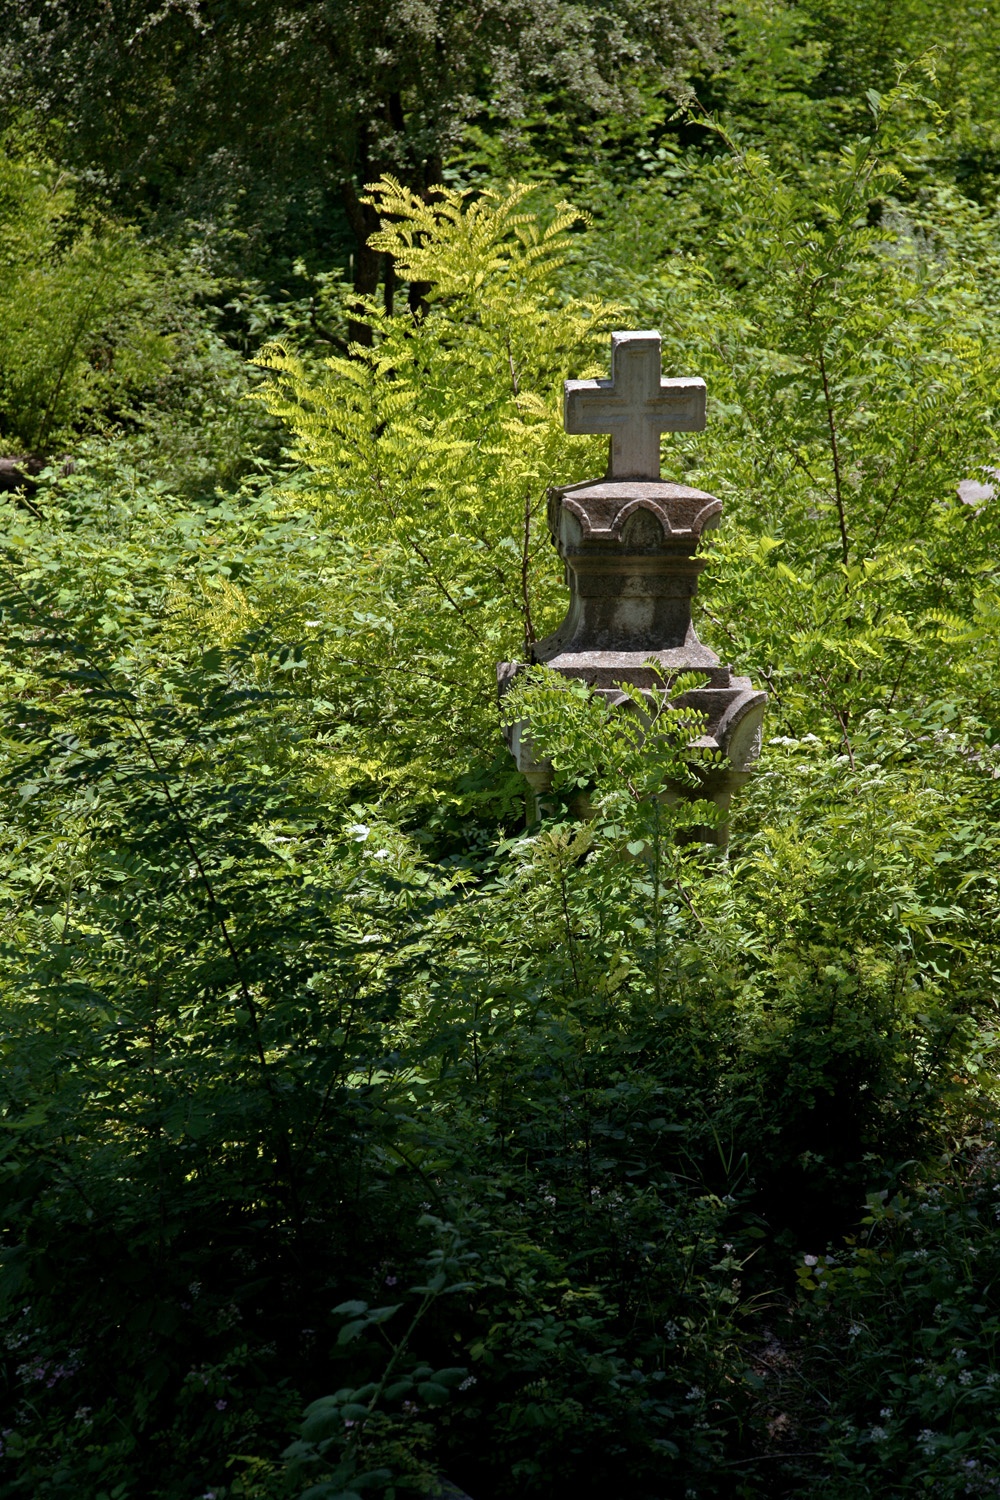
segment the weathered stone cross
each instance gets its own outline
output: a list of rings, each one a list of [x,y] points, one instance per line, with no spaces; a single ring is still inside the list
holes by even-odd
[[[611,434],[609,470],[603,477],[549,489],[548,528],[563,562],[570,596],[566,617],[552,634],[529,645],[530,663],[587,686],[594,697],[626,714],[640,712],[636,691],[648,705],[651,723],[682,674],[695,673],[699,683],[672,699],[674,708],[691,708],[701,719],[691,746],[696,781],[670,782],[664,789],[666,800],[710,798],[725,818],[732,793],[745,782],[759,753],[766,697],[698,640],[691,609],[704,562],[696,553],[704,532],[719,523],[722,501],[696,488],[660,479],[659,436],[663,430],[692,431],[705,427],[706,391],[702,379],[660,379],[661,335],[653,331],[612,333],[612,379],[565,382],[565,428],[570,434]],[[533,744],[530,719],[523,717],[504,730],[512,753],[531,790],[529,822],[534,821],[552,786],[553,766]],[[524,667],[518,662],[498,664],[498,684],[502,698]],[[726,823],[678,834],[724,845]]]
[[[693,431],[705,428],[706,387],[700,378],[661,379],[661,338],[655,330],[612,333],[612,379],[573,380],[565,382],[564,420],[567,433],[578,435],[610,434],[609,479],[660,479],[660,434],[664,431]]]

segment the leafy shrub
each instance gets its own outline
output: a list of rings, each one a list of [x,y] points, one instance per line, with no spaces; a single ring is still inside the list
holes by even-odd
[[[697,784],[685,719],[663,702],[652,738],[540,673],[509,706],[528,713],[560,776],[548,817],[526,834],[500,739],[492,673],[561,607],[552,554],[536,536],[544,486],[598,462],[595,448],[571,456],[557,416],[560,379],[585,372],[612,312],[566,292],[571,214],[536,219],[519,191],[427,205],[385,181],[376,193],[400,276],[428,288],[426,315],[369,309],[373,346],[325,369],[276,349],[262,403],[291,424],[299,467],[205,502],[138,479],[117,448],[43,487],[35,511],[8,507],[0,540],[4,881],[2,1241],[6,1494],[184,1500],[198,1489],[266,1498],[370,1477],[387,1494],[447,1472],[477,1495],[607,1494],[626,1472],[638,1495],[766,1493],[770,1469],[750,1373],[759,1314],[807,1251],[848,1301],[865,1258],[836,1248],[869,1191],[908,1192],[969,1108],[969,1082],[992,1089],[996,898],[995,664],[983,649],[996,610],[991,507],[973,515],[948,489],[988,447],[987,419],[962,427],[955,406],[979,413],[992,356],[976,329],[977,298],[945,248],[926,262],[911,232],[872,229],[861,207],[879,168],[870,142],[849,153],[821,206],[779,186],[761,161],[716,170],[747,225],[729,247],[744,269],[713,290],[706,265],[669,328],[723,392],[708,448],[680,438],[670,463],[714,477],[738,502],[710,627],[771,684],[776,734],[740,807],[728,860],[674,839],[708,810],[664,799],[667,782]],[[462,1260],[403,1336],[400,1300],[422,1286],[436,1233],[443,1258]],[[925,463],[904,492],[908,398],[929,383]],[[815,1471],[851,1485],[868,1461],[839,1426]],[[389,1379],[451,1391],[405,1413]],[[784,487],[763,521],[752,506],[772,481]],[[835,386],[836,457],[819,353]],[[301,1444],[280,1460],[305,1407]]]
[[[151,263],[132,232],[82,207],[70,178],[51,162],[31,155],[11,154],[7,141],[0,144],[0,439],[9,452],[43,453],[66,441],[82,421],[125,405],[162,370],[169,357],[169,342],[155,329],[145,326],[141,303],[149,295]]]
[[[767,1394],[786,1403],[785,1441],[812,1452],[784,1460],[783,1471],[803,1484],[820,1467],[832,1493],[846,1498],[868,1494],[877,1486],[898,1493],[932,1492],[954,1497],[995,1493],[998,1446],[996,1412],[998,1311],[995,1297],[997,1194],[998,1190],[993,1131],[948,1163],[948,1177],[897,1195],[873,1194],[858,1233],[842,1250],[801,1258],[797,1272],[803,1299],[798,1317],[798,1370],[824,1402],[796,1399],[783,1381]]]

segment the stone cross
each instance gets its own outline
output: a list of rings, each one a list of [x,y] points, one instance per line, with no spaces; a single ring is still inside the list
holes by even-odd
[[[564,409],[565,431],[575,435],[611,434],[608,478],[660,480],[660,434],[664,431],[695,431],[705,428],[706,387],[700,378],[661,379],[661,337],[655,330],[612,333],[612,379],[566,380]]]
[[[611,434],[610,471],[600,478],[549,489],[548,528],[564,565],[569,595],[566,618],[549,636],[530,644],[530,665],[540,665],[570,681],[582,682],[611,708],[644,717],[643,701],[653,721],[680,675],[692,673],[697,681],[670,701],[697,714],[699,731],[690,741],[694,778],[666,784],[664,799],[712,799],[725,819],[731,796],[747,779],[759,753],[766,697],[698,639],[691,610],[704,560],[696,554],[704,532],[719,524],[722,502],[704,491],[660,479],[659,438],[663,430],[693,431],[705,427],[706,387],[701,379],[660,379],[660,333],[623,331],[612,334],[612,379],[565,382],[565,427],[570,434]],[[512,756],[529,785],[529,822],[535,821],[552,786],[553,768],[533,744],[530,720],[522,717],[504,730]],[[501,698],[524,668],[524,663],[498,663],[498,685]],[[678,834],[724,845],[727,823]]]

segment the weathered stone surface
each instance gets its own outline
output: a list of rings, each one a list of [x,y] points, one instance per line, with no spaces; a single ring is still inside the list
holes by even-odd
[[[61,460],[34,455],[0,456],[0,494],[18,494],[29,499],[37,493],[39,486],[36,478],[50,465],[61,475],[66,476],[75,472],[75,463],[68,455]]]
[[[623,480],[551,490],[548,515],[550,532],[564,562],[571,597],[568,615],[558,631],[535,647],[535,659],[575,676],[587,675],[584,661],[577,671],[575,658],[605,657],[617,680],[636,681],[623,657],[638,655],[637,670],[645,658],[664,653],[664,666],[711,665],[717,660],[696,640],[691,622],[691,604],[704,563],[694,555],[703,527],[717,525],[722,504],[712,496],[677,485]]]
[[[434,1494],[434,1500],[471,1500],[467,1493],[447,1479],[439,1479],[438,1487]]]
[[[32,456],[14,456],[12,457],[0,457],[0,493],[21,493],[30,496],[37,492],[38,487],[35,478],[43,469],[45,462]]]
[[[568,434],[609,434],[612,439],[608,473],[611,478],[645,477],[659,479],[659,435],[666,430],[699,430],[705,426],[706,387],[701,379],[661,379],[661,338],[657,331],[631,331],[612,334],[612,379],[565,381],[564,421]]]
[[[632,707],[621,687],[625,683],[652,695],[683,673],[699,672],[704,683],[676,701],[706,715],[705,729],[691,748],[721,751],[726,761],[705,774],[701,793],[726,809],[733,790],[742,784],[758,754],[766,697],[699,641],[690,614],[704,562],[695,555],[703,533],[719,524],[723,504],[708,493],[659,479],[659,437],[661,430],[691,430],[704,425],[705,389],[701,380],[660,381],[660,337],[654,332],[612,335],[612,381],[566,381],[566,427],[571,432],[611,432],[610,472],[602,479],[550,490],[547,523],[563,562],[570,595],[568,614],[558,630],[532,648],[532,661],[584,682],[615,706]],[[507,732],[510,748],[536,799],[551,785],[551,766],[535,757],[528,724],[516,724]],[[497,682],[503,695],[519,669],[518,663],[500,663]]]

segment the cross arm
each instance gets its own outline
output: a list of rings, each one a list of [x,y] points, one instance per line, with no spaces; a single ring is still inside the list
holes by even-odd
[[[590,435],[609,434],[637,415],[628,396],[615,390],[615,382],[609,379],[565,380],[564,420],[566,432],[572,435]],[[706,386],[702,378],[661,378],[658,393],[646,399],[642,404],[640,420],[655,426],[661,431],[700,431],[706,426]]]

